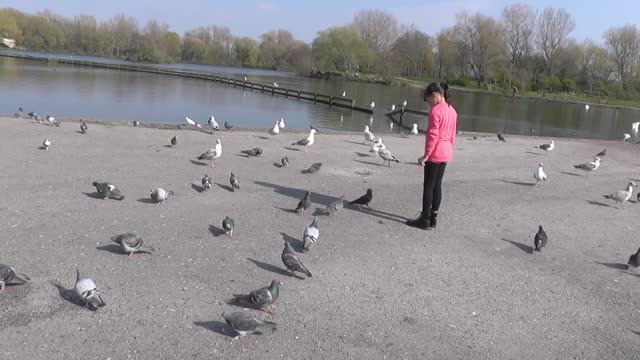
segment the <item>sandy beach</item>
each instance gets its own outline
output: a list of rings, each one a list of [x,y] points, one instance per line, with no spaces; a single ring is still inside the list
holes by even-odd
[[[630,254],[639,247],[636,224],[640,207],[634,200],[620,210],[601,196],[624,188],[630,179],[640,179],[638,147],[620,142],[556,139],[556,149],[548,156],[533,147],[551,140],[532,137],[511,137],[499,144],[494,135],[459,135],[454,160],[446,169],[443,200],[437,231],[424,231],[407,227],[404,219],[414,217],[421,207],[422,169],[414,164],[423,149],[423,137],[382,136],[386,145],[403,162],[381,167],[381,160],[371,157],[360,133],[321,133],[307,153],[292,148],[289,144],[307,135],[285,128],[279,136],[241,129],[210,134],[196,131],[90,124],[88,134],[80,135],[78,122],[64,122],[61,128],[36,124],[29,119],[0,118],[0,225],[3,262],[32,277],[26,285],[8,287],[0,296],[1,339],[0,359],[447,359],[626,359],[639,358],[640,325],[639,274],[622,270]],[[221,317],[222,311],[233,310],[224,300],[269,284],[274,279],[284,282],[275,317],[250,309],[259,317],[278,323],[277,331],[236,339]],[[299,247],[304,228],[313,221],[313,213],[344,194],[348,201],[363,195],[368,187],[375,191],[370,211],[347,207],[338,216],[319,215],[320,239],[310,252],[298,255],[314,276],[303,280],[289,277],[280,259],[284,239]],[[93,278],[108,304],[94,313],[67,300],[68,290],[74,286],[76,267]],[[156,252],[126,258],[110,240],[112,235],[135,230]],[[95,180],[115,183],[126,197],[123,201],[97,199],[92,184]],[[608,151],[599,170],[587,177],[571,165],[588,161],[605,147]],[[223,154],[214,167],[195,159],[218,139],[223,143]],[[550,243],[541,253],[530,253],[539,223],[545,227]],[[150,190],[158,186],[176,193],[161,206],[148,202]],[[307,189],[314,205],[303,216],[290,213]],[[533,170],[543,161],[550,180],[534,188]],[[232,238],[219,234],[224,215],[235,218],[236,229]],[[260,146],[265,153],[259,158],[247,158],[239,151]],[[232,171],[240,178],[241,190],[230,192],[228,172]],[[199,183],[205,173],[213,177],[213,189],[203,192]],[[300,173],[316,161],[324,163],[317,175]],[[287,169],[276,166],[284,155],[291,161]],[[38,149],[46,137],[53,142],[48,151]],[[169,139],[176,135],[178,147],[170,148]]]

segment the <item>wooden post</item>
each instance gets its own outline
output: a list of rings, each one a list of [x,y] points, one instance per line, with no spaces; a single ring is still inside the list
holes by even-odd
[[[405,112],[405,108],[403,107],[401,110],[399,122],[399,126],[402,127],[403,127],[403,117]]]
[[[329,106],[332,107],[333,101],[333,96],[330,96],[329,99]]]
[[[273,96],[275,92],[275,88],[273,85],[271,88],[271,95]]]
[[[355,108],[354,107],[354,101],[352,98],[351,103],[351,109]]]
[[[317,102],[317,93],[314,93],[314,104],[318,103]]]
[[[287,89],[285,89],[285,98],[288,98],[288,94],[289,90]]]
[[[297,99],[300,100],[301,92],[299,89],[297,92]]]

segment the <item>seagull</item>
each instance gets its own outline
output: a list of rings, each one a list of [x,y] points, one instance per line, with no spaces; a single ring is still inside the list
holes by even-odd
[[[640,122],[634,122],[632,125],[632,134],[634,138],[638,136],[639,126],[640,126]]]
[[[247,81],[247,77],[245,75],[244,78],[243,78],[245,82]]]
[[[318,131],[315,129],[311,129],[307,138],[302,139],[292,144],[293,145],[299,145],[304,147],[304,151],[306,152],[307,151],[307,147],[313,145],[314,141],[314,134]]]
[[[498,133],[497,136],[500,142],[506,142],[506,140],[504,136],[502,134]]]
[[[396,104],[392,104],[390,110],[391,111],[395,111],[396,106],[394,105]]]
[[[546,246],[548,239],[547,235],[544,230],[541,224],[539,227],[538,231],[535,235],[534,239],[534,243],[535,251],[536,251],[540,252],[544,246]]]
[[[415,122],[412,126],[412,128],[410,134],[413,135],[418,135],[418,126]]]
[[[14,115],[14,117],[18,118],[22,117],[24,112],[22,107],[19,107],[18,112],[17,111]]]
[[[102,307],[106,305],[106,304],[102,298],[100,293],[96,286],[94,281],[90,278],[82,276],[78,270],[76,270],[77,277],[76,278],[76,282],[74,288],[75,292],[86,306],[90,308]]]
[[[233,128],[233,127],[234,126],[229,123],[225,121],[224,126],[226,130],[229,130]]]
[[[365,141],[363,143],[369,142],[371,143],[375,142],[375,137],[373,133],[369,130],[369,126],[365,125],[365,127],[363,133]]]
[[[252,291],[248,294],[233,294],[234,299],[232,301],[237,305],[243,306],[249,303],[252,307],[256,307],[260,310],[275,316],[276,310],[272,305],[278,300],[279,296],[280,286],[284,285],[281,281],[273,280],[269,286]]]
[[[42,145],[44,149],[44,150],[48,150],[49,146],[51,146],[52,142],[48,139],[45,139],[42,144]]]
[[[330,215],[336,214],[340,212],[343,209],[344,205],[343,201],[344,199],[344,195],[342,195],[339,199],[331,203],[326,207],[325,211]]]
[[[278,88],[279,86],[277,82],[274,82],[273,85],[274,88]]]
[[[149,246],[145,246],[142,238],[134,233],[123,233],[125,234],[116,235],[111,237],[111,241],[115,243],[119,244],[124,253],[128,254],[128,257],[131,257],[134,253],[138,252],[150,254],[154,252],[154,248]]]
[[[640,248],[639,248],[636,253],[631,255],[629,258],[627,265],[627,270],[631,270],[636,268],[640,266]]]
[[[139,127],[140,123],[140,122],[136,120],[137,121],[133,121],[134,128],[135,127]]]
[[[308,174],[313,174],[319,171],[322,165],[322,163],[320,162],[318,163],[313,163],[308,169],[303,171],[303,173]]]
[[[394,124],[392,120],[390,120],[389,123],[390,130],[393,130]]]
[[[373,111],[375,107],[375,103],[373,100],[369,105],[370,110]]]
[[[281,118],[278,124],[281,129],[285,128],[285,123],[284,118]]]
[[[80,125],[80,129],[82,134],[86,134],[87,130],[88,132],[88,127],[85,122],[82,122]]]
[[[6,285],[22,285],[26,283],[30,278],[23,274],[19,274],[23,277],[18,276],[14,268],[10,266],[4,264],[0,264],[0,293],[4,292]]]
[[[172,147],[175,147],[177,144],[177,139],[175,135],[170,141]]]
[[[342,93],[342,97],[346,97],[346,91],[343,91]]]
[[[268,134],[273,135],[277,135],[281,132],[280,131],[279,121],[275,121],[275,124],[273,128],[268,131]]]
[[[47,115],[46,118],[50,125],[55,126],[59,126],[59,124],[56,120],[56,118],[50,115]]]
[[[222,226],[224,231],[227,236],[232,237],[235,223],[233,218],[228,217],[230,216],[225,216],[225,219],[223,219]]]
[[[551,143],[539,145],[534,147],[540,149],[547,151],[545,152],[550,153],[555,147],[554,141],[552,139]]]
[[[33,112],[29,112],[28,115],[30,118],[35,119],[38,115],[37,113],[32,111]]]
[[[256,157],[262,155],[263,151],[260,147],[257,147],[252,149],[246,150],[241,150],[242,153],[247,155]]]
[[[156,188],[152,190],[150,195],[151,199],[159,205],[162,205],[167,200],[170,195],[175,195],[173,191],[166,191],[165,189],[161,188]]]
[[[594,156],[599,157],[601,158],[605,156],[606,154],[606,149],[603,149],[603,150]]]
[[[637,187],[637,184],[633,182],[629,182],[626,190],[620,190],[614,193],[607,195],[603,195],[605,198],[613,200],[616,202],[616,209],[617,207],[617,203],[621,203],[622,205],[620,206],[624,207],[624,203],[629,200],[631,196],[633,191],[633,187]]]
[[[402,104],[401,104],[403,108],[407,106],[407,100],[403,100]]]
[[[240,188],[239,179],[235,176],[233,172],[230,172],[230,179],[229,179],[232,189],[232,191],[235,191],[237,189],[239,190]]]
[[[103,199],[107,199],[109,198],[117,200],[123,200],[124,197],[119,189],[114,185],[107,182],[100,182],[94,181],[92,184],[96,189],[99,194],[103,196]]]
[[[585,109],[587,112],[590,108],[589,104],[585,104]]]
[[[233,339],[251,334],[261,335],[262,333],[258,329],[262,327],[270,327],[275,332],[277,324],[273,322],[261,320],[247,312],[238,311],[233,313],[225,312],[222,315],[226,322],[237,334]]]
[[[199,160],[210,160],[211,164],[211,167],[214,167],[214,163],[215,159],[217,159],[221,157],[222,153],[222,148],[221,141],[217,138],[216,144],[214,148],[209,149],[198,157]]]
[[[369,203],[372,201],[373,197],[373,192],[371,188],[367,189],[366,194],[357,199],[353,201],[349,202],[349,205],[356,205],[360,208],[362,206],[367,206],[369,209]]]
[[[383,159],[383,164],[387,161],[389,168],[392,161],[399,163],[401,162],[390,152],[390,151],[386,149],[385,145],[382,145],[378,152],[379,156]]]
[[[209,174],[205,174],[203,178],[202,179],[202,187],[205,189],[211,189],[212,187],[212,183],[211,178],[207,175]]]
[[[219,131],[220,129],[219,125],[215,119],[213,115],[211,115],[208,121],[208,123],[211,129],[211,133],[212,135],[214,130]]]
[[[382,137],[381,139],[380,137],[376,139],[376,142],[371,145],[371,148],[369,152],[374,154],[373,155],[374,157],[378,155],[379,154],[379,150],[385,145],[382,142]]]
[[[543,181],[543,182],[547,180],[547,176],[545,172],[544,171],[544,164],[542,163],[541,162],[538,166],[538,167],[534,173],[533,176],[536,181],[535,185],[537,186],[539,182]]]
[[[197,123],[193,120],[188,117],[185,117],[185,119],[188,125],[195,126],[197,126]]]
[[[632,137],[630,136],[632,135],[625,133],[623,136],[623,137],[622,141],[625,142]]]
[[[282,168],[283,167],[287,167],[289,164],[289,160],[287,156],[286,156],[281,159]]]
[[[303,235],[303,252],[309,251],[311,247],[319,238],[318,219],[316,216],[313,221],[310,225],[305,228]]]
[[[285,241],[284,247],[281,258],[283,262],[287,269],[291,272],[291,276],[295,276],[295,272],[299,272],[303,273],[308,277],[312,277],[312,275],[308,269],[304,265],[296,255],[291,244],[287,241]]]
[[[596,156],[592,162],[582,163],[583,164],[574,165],[574,169],[575,168],[585,171],[587,173],[596,171],[599,168],[601,159],[599,159],[601,158]]]
[[[304,196],[299,202],[296,208],[295,207],[295,212],[298,214],[303,214],[305,210],[309,208],[311,204],[310,195],[312,194],[308,191],[306,191]]]

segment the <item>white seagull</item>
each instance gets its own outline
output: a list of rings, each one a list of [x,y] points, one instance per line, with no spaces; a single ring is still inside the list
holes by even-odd
[[[551,143],[545,144],[540,145],[535,147],[546,151],[547,153],[547,154],[554,150],[555,146],[555,144],[553,140],[552,139]]]
[[[369,142],[371,143],[375,142],[375,137],[373,133],[369,130],[369,126],[365,125],[365,127],[363,133],[365,141],[363,143]]]
[[[623,137],[622,141],[625,142],[631,138],[631,135],[626,133],[623,136]]]
[[[385,145],[382,145],[378,152],[379,156],[383,159],[383,165],[385,162],[388,163],[389,168],[392,161],[399,163],[400,162],[390,151],[386,149]]]
[[[415,122],[412,126],[412,129],[410,133],[412,135],[418,135],[418,127],[416,123]]]
[[[407,106],[407,100],[403,100],[402,105],[403,108]]]
[[[585,109],[587,112],[590,108],[589,104],[585,104]]]
[[[588,173],[596,171],[599,168],[601,159],[599,158],[601,157],[596,156],[593,161],[576,165],[574,165],[574,168],[582,170]]]
[[[268,134],[273,135],[277,135],[281,132],[280,131],[279,121],[275,121],[275,123],[274,127],[270,130],[269,130]]]
[[[396,106],[394,105],[396,104],[392,104],[390,109],[391,111],[395,111]]]
[[[198,157],[199,160],[210,160],[211,162],[211,166],[214,167],[214,161],[222,156],[222,148],[221,141],[217,138],[216,144],[214,148],[209,149]]]
[[[375,102],[373,101],[369,104],[369,108],[373,111],[373,110],[375,107]]]
[[[346,97],[346,91],[343,91],[342,93],[342,97]]]
[[[274,82],[273,85],[274,88],[278,88],[279,86],[277,82]]]
[[[193,120],[188,117],[185,117],[185,119],[188,125],[195,126],[197,126],[197,123]]]
[[[632,135],[634,138],[638,136],[639,126],[640,126],[640,122],[634,122],[632,125]]]
[[[278,121],[278,125],[281,129],[285,128],[285,123],[284,118],[281,118],[279,122]]]
[[[370,153],[374,153],[374,157],[378,155],[379,154],[379,150],[385,145],[382,143],[382,139],[379,137],[378,137],[376,142],[371,145]]]
[[[538,167],[534,173],[533,176],[536,181],[536,186],[540,183],[538,182],[543,182],[547,180],[547,176],[545,172],[543,167],[544,167],[543,163],[539,163]]]
[[[621,190],[611,194],[607,195],[603,195],[605,198],[613,200],[616,202],[616,209],[617,207],[617,203],[621,203],[623,208],[624,207],[624,203],[629,200],[632,195],[633,189],[633,187],[638,187],[636,186],[638,185],[633,182],[629,182],[626,190]]]
[[[309,133],[308,137],[300,140],[292,144],[293,145],[297,145],[304,146],[304,151],[306,152],[307,151],[307,147],[313,145],[314,141],[314,135],[317,131],[317,130],[312,128]]]
[[[211,133],[212,135],[214,130],[219,131],[220,129],[219,125],[215,119],[216,118],[212,115],[211,115],[208,121],[208,123],[211,129]]]
[[[48,150],[48,149],[52,142],[48,139],[46,139],[44,140],[42,145],[43,145],[44,150]]]

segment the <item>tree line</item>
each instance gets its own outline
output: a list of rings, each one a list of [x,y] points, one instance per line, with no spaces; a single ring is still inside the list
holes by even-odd
[[[553,8],[538,9],[522,4],[513,4],[505,7],[498,19],[478,13],[459,12],[455,24],[432,35],[422,32],[415,25],[403,25],[390,13],[380,10],[363,10],[357,13],[350,24],[320,31],[310,45],[296,38],[289,31],[280,29],[262,34],[258,39],[235,36],[228,27],[213,25],[186,31],[182,36],[170,30],[168,24],[152,19],[142,26],[133,18],[123,14],[116,15],[107,21],[99,22],[92,16],[82,15],[69,18],[46,11],[33,15],[10,9],[0,9],[0,35],[15,39],[19,47],[31,50],[118,57],[136,61],[165,62],[178,61],[191,63],[249,67],[306,72],[313,69],[346,73],[374,73],[389,79],[400,76],[423,79],[447,80],[456,85],[469,85],[473,82],[480,87],[509,89],[517,88],[543,92],[579,92],[602,95],[615,94],[626,98],[640,91],[640,31],[632,24],[608,28],[599,42],[589,39],[579,42],[571,37],[576,25],[572,16],[565,9]]]

